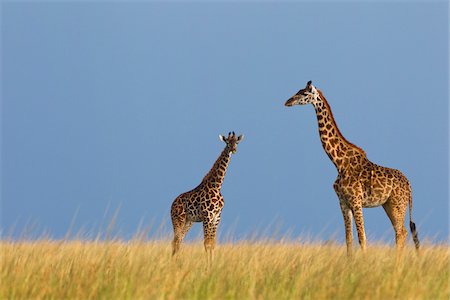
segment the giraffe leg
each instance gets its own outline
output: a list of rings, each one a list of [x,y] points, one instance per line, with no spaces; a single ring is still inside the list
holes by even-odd
[[[193,222],[188,221],[184,206],[180,198],[177,198],[172,205],[171,210],[171,217],[174,233],[174,237],[172,243],[172,256],[176,254],[179,251],[181,243],[185,235],[190,228]]]
[[[179,251],[182,239],[181,226],[182,225],[177,225],[177,228],[175,224],[174,225],[174,237],[172,243],[172,256],[173,256]]]
[[[346,240],[347,252],[347,256],[351,258],[353,250],[352,244],[353,242],[353,231],[352,224],[353,214],[351,208],[348,204],[347,200],[342,192],[340,182],[341,178],[339,175],[333,185],[333,187],[339,199],[341,210],[343,215],[345,230]]]
[[[177,220],[172,219],[173,226],[174,232],[174,237],[172,243],[172,256],[173,256],[179,251],[180,247],[183,237],[183,221],[185,220],[175,219]]]
[[[207,254],[207,259],[208,265],[212,264],[213,257],[213,253],[216,243],[216,237],[217,223],[211,222],[205,222],[203,223],[204,231],[204,247]]]
[[[355,220],[356,228],[357,230],[359,243],[363,252],[366,250],[366,239],[364,227],[364,222],[363,218],[362,205],[355,205],[352,209],[353,215]]]
[[[183,220],[178,220],[177,226],[175,228],[175,222],[174,225],[174,238],[172,243],[173,249],[172,255],[174,255],[179,251],[181,243],[184,238],[186,234],[192,226],[192,222],[190,221],[185,220],[183,225]]]
[[[395,233],[396,245],[398,250],[402,250],[404,247],[407,235],[407,231],[404,225],[404,221],[407,202],[400,204],[394,205],[391,197],[383,206],[383,207],[391,222],[393,226]]]
[[[340,205],[342,212],[344,220],[345,230],[346,239],[347,251],[347,255],[350,256],[352,255],[352,243],[353,239],[352,216],[352,212],[351,210],[345,202],[341,200]]]

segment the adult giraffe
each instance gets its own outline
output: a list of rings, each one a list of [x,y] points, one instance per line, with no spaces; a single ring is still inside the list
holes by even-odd
[[[412,220],[412,194],[410,185],[407,179],[400,171],[376,165],[370,161],[363,150],[346,140],[337,127],[330,107],[321,91],[313,86],[310,80],[306,86],[285,102],[286,106],[313,104],[317,117],[320,137],[324,150],[337,169],[338,175],[333,187],[339,199],[345,225],[347,252],[350,256],[352,252],[352,216],[354,217],[361,249],[365,251],[366,241],[362,208],[376,207],[382,205],[394,228],[397,248],[401,250],[404,246],[407,234],[404,224],[406,210],[409,203],[410,228],[416,249],[419,249],[419,240],[415,225]]]

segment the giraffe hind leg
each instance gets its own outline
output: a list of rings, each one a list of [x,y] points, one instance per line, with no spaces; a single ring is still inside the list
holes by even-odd
[[[183,237],[182,228],[183,224],[183,220],[182,220],[179,218],[175,219],[172,219],[173,226],[174,232],[174,237],[172,243],[172,256],[176,254],[179,251],[180,247]]]
[[[172,250],[172,255],[174,255],[179,251],[181,244],[182,241],[192,225],[192,221],[185,221],[185,223],[180,222],[176,230],[174,225],[174,238],[172,244],[173,252]]]
[[[404,247],[407,235],[407,232],[404,225],[404,221],[406,208],[406,204],[395,204],[392,197],[383,205],[383,207],[391,222],[393,226],[395,233],[396,245],[399,250],[403,249]]]
[[[185,236],[188,231],[192,225],[192,222],[187,220],[187,217],[182,204],[178,204],[178,205],[174,203],[171,210],[171,216],[174,233],[174,237],[172,243],[172,256],[176,254],[180,250],[181,243]]]

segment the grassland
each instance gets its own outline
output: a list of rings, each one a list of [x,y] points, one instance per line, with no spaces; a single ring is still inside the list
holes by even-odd
[[[202,299],[449,299],[449,247],[445,245],[424,245],[420,254],[416,254],[413,248],[407,248],[401,258],[397,260],[395,249],[384,245],[370,245],[366,254],[357,251],[353,259],[346,258],[345,246],[332,244],[256,241],[221,244],[217,247],[213,265],[208,268],[201,243],[185,244],[178,259],[171,259],[169,241],[141,242],[57,241],[41,240],[29,242],[1,241],[1,270],[0,299]]]

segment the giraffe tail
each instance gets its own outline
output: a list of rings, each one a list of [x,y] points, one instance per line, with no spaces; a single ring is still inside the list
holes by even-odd
[[[418,234],[415,223],[412,220],[412,193],[410,193],[409,202],[409,206],[410,224],[410,228],[412,236],[415,246],[416,250],[419,250],[420,244],[418,236]]]

